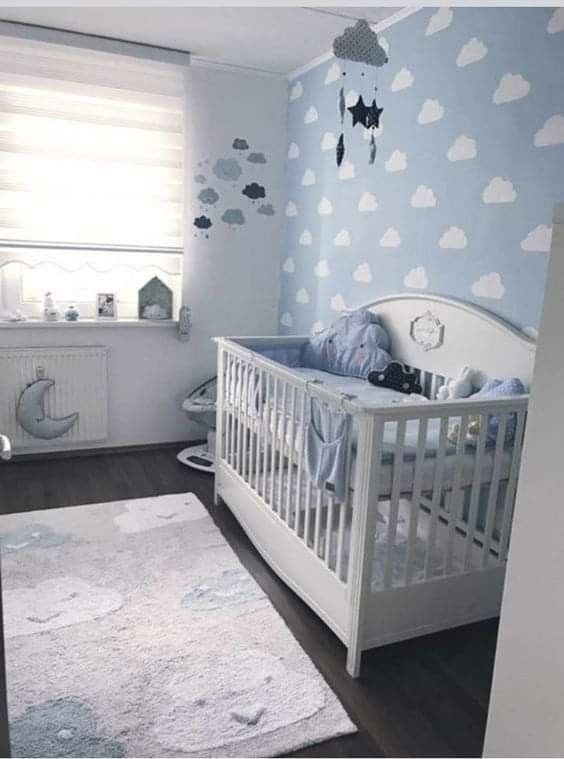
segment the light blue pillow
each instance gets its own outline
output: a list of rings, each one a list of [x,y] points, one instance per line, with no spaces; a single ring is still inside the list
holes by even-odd
[[[370,311],[359,310],[342,316],[329,327],[311,338],[303,351],[304,367],[316,369],[344,376],[366,378],[371,370],[382,370],[391,360],[389,350],[389,338],[378,317]]]
[[[517,396],[525,394],[526,390],[522,382],[517,378],[491,379],[477,392],[472,395],[472,399],[481,399],[485,400],[510,396]],[[499,425],[499,418],[493,415],[488,418],[487,441],[489,445],[495,444]],[[508,418],[506,426],[505,445],[509,445],[513,443],[515,435],[516,423],[516,414],[512,413]]]

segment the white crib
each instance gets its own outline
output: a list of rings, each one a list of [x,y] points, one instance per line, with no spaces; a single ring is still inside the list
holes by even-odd
[[[218,391],[216,501],[226,502],[260,553],[281,578],[319,615],[348,648],[347,672],[358,677],[362,650],[498,615],[500,604],[528,401],[528,396],[483,400],[434,401],[439,385],[465,365],[480,369],[483,378],[517,376],[528,386],[533,372],[535,343],[502,320],[470,304],[438,296],[402,294],[381,299],[364,306],[378,313],[392,340],[392,355],[417,371],[428,401],[379,406],[341,395],[330,385],[271,360],[256,352],[266,345],[300,346],[308,338],[218,338]],[[351,414],[357,434],[347,453],[347,497],[340,503],[325,489],[319,489],[309,480],[303,456],[309,397]],[[465,436],[472,417],[481,419],[479,436],[472,445]],[[487,421],[494,414],[499,423],[494,445],[487,441]],[[427,449],[427,429],[438,428],[438,441],[432,457]],[[417,423],[417,444],[407,449],[406,428]],[[460,435],[454,447],[447,437],[454,420],[460,423]],[[516,425],[513,445],[506,445],[507,424]],[[393,436],[393,456],[388,444],[391,429]]]

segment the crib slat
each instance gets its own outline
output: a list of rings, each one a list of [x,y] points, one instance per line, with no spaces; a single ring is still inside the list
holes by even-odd
[[[393,562],[393,556],[397,533],[397,524],[401,487],[401,478],[403,463],[405,441],[406,419],[402,418],[397,425],[396,437],[394,449],[392,483],[389,512],[389,516],[387,536],[383,586],[385,590],[389,589],[392,584]]]
[[[279,514],[285,521],[288,525],[288,514],[284,508],[283,494],[284,474],[285,453],[286,441],[286,420],[287,412],[286,408],[287,400],[287,383],[285,380],[282,385],[282,394],[280,415],[279,432],[278,438],[279,442],[278,483],[278,490],[277,501]]]
[[[445,456],[448,430],[449,416],[442,416],[440,422],[440,431],[436,462],[433,483],[430,524],[426,555],[425,560],[424,574],[426,581],[431,577],[432,561],[437,534],[440,500],[442,491]]]
[[[256,382],[257,370],[253,365],[251,371],[251,381],[249,397],[249,410],[247,418],[248,449],[248,462],[247,467],[248,471],[247,478],[248,483],[251,488],[253,487],[255,456],[254,450],[255,444],[255,427],[256,411],[257,389]]]
[[[235,466],[235,410],[237,405],[236,392],[236,358],[233,354],[231,357],[231,371],[230,394],[230,423],[229,464],[233,469]]]
[[[339,503],[338,534],[336,564],[335,570],[337,577],[341,580],[343,580],[343,560],[344,542],[346,523],[346,518],[347,502],[345,499],[345,502]]]
[[[263,435],[263,426],[262,421],[264,413],[263,398],[263,385],[264,379],[263,370],[259,369],[257,373],[257,380],[258,384],[257,393],[257,405],[255,421],[256,435],[255,468],[255,490],[257,494],[259,493],[260,475],[261,469],[260,464],[262,448],[260,447],[264,444]]]
[[[327,567],[330,568],[331,550],[333,535],[334,502],[334,499],[332,495],[328,496],[327,519],[326,531],[325,552],[324,560]]]
[[[275,491],[276,469],[275,465],[276,459],[276,454],[278,443],[278,392],[279,380],[276,376],[274,379],[274,385],[272,409],[271,424],[271,451],[270,474],[270,489],[269,498],[270,506],[276,513],[278,509],[275,500]]]
[[[291,391],[290,408],[290,423],[289,440],[288,465],[286,483],[286,508],[287,522],[290,526],[291,510],[291,497],[292,489],[294,453],[296,429],[296,419],[295,421],[297,388],[293,386]],[[299,526],[299,511],[294,510],[294,530],[297,534]]]
[[[482,568],[486,568],[490,560],[490,551],[495,520],[497,501],[501,471],[505,446],[505,440],[508,417],[507,412],[503,412],[502,416],[498,415],[498,426],[495,449],[493,470],[489,488],[489,492],[483,549],[482,550]]]
[[[505,495],[503,510],[502,524],[499,542],[499,557],[502,562],[506,561],[508,552],[509,538],[514,506],[515,495],[517,484],[520,463],[526,412],[523,410],[517,412],[517,418],[512,453],[510,472]]]
[[[315,511],[314,545],[313,548],[315,554],[319,557],[319,545],[321,533],[321,519],[322,503],[323,495],[321,489],[317,488]]]
[[[410,515],[405,575],[405,584],[410,585],[412,581],[414,559],[417,536],[418,522],[421,505],[420,503],[422,484],[422,479],[425,461],[425,452],[428,423],[428,418],[424,417],[419,420],[418,437],[416,453]]]
[[[469,419],[468,414],[463,414],[461,418],[455,456],[453,481],[450,500],[448,532],[445,568],[445,574],[450,575],[453,570],[453,556],[455,531],[461,512],[461,492],[460,488],[464,463],[466,454],[466,438],[468,429]]]
[[[272,377],[269,373],[265,373],[266,379],[266,389],[265,393],[266,397],[261,419],[264,431],[263,438],[263,467],[262,490],[262,499],[266,502],[267,481],[268,467],[268,460],[269,442],[271,434],[271,391]]]
[[[301,394],[300,413],[300,421],[298,426],[299,446],[297,452],[298,460],[296,482],[296,496],[295,500],[296,524],[299,520],[299,515],[301,507],[303,470],[305,445],[306,427],[306,420],[307,398],[304,390]]]
[[[465,572],[471,568],[473,545],[478,516],[479,499],[481,487],[481,475],[485,453],[485,447],[487,436],[487,426],[488,416],[481,413],[479,427],[480,427],[476,451],[469,509],[465,549],[464,566]]]
[[[247,360],[244,365],[244,375],[243,386],[245,403],[244,403],[242,411],[242,451],[241,474],[243,480],[247,481],[247,446],[248,430],[249,414],[250,396],[249,373],[250,366]]]

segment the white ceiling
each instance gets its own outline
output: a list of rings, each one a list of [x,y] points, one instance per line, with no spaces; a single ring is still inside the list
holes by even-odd
[[[286,7],[115,7],[0,7],[0,19],[40,25],[72,31],[106,36],[189,51],[196,56],[216,62],[287,74],[330,49],[335,36],[341,33],[350,20],[362,16],[372,23],[376,23],[397,12],[398,8],[336,6],[324,8]]]

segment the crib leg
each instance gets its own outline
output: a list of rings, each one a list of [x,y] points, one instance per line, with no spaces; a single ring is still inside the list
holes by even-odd
[[[346,669],[349,675],[355,679],[359,677],[361,664],[362,650],[358,642],[349,646],[347,652]]]

